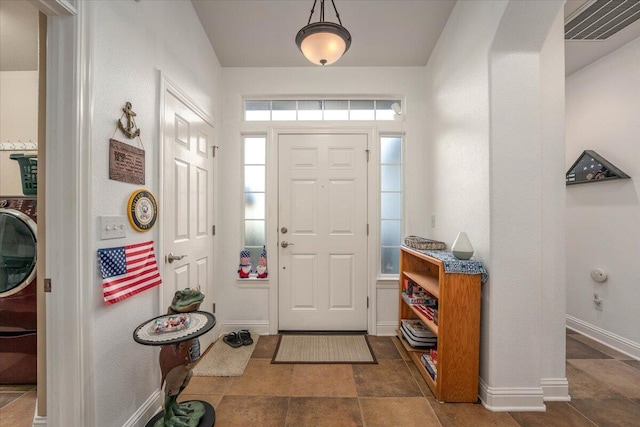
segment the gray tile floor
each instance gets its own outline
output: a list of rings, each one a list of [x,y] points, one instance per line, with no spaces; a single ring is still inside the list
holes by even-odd
[[[395,337],[369,337],[379,365],[272,365],[270,361],[277,341],[275,336],[262,336],[242,377],[194,377],[182,396],[183,400],[199,399],[210,402],[216,409],[217,416],[216,427],[233,426],[303,426],[403,426],[479,427],[484,426],[613,426],[640,427],[640,362],[580,335],[567,331],[567,372],[572,402],[546,402],[547,409],[545,413],[531,412],[496,413],[487,410],[480,404],[441,404],[436,401]],[[30,427],[35,401],[35,386],[0,386],[0,427]]]

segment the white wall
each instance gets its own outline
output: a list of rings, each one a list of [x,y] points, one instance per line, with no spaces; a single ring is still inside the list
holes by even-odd
[[[22,143],[37,142],[38,90],[38,71],[0,71],[0,142]],[[23,196],[19,164],[8,157],[15,152],[7,151],[0,151],[0,196],[15,195]],[[21,151],[20,153],[29,154],[36,154],[38,153]]]
[[[221,205],[217,239],[225,244],[217,253],[218,266],[216,280],[220,285],[216,296],[219,318],[231,331],[242,324],[263,332],[268,332],[270,319],[269,300],[275,295],[269,290],[275,286],[272,278],[268,284],[250,284],[238,281],[236,272],[242,247],[242,199],[241,136],[243,132],[259,132],[271,136],[271,129],[296,127],[309,128],[373,128],[372,123],[318,122],[311,124],[274,122],[270,123],[242,122],[242,97],[290,96],[294,97],[335,95],[340,97],[393,95],[403,99],[406,121],[378,122],[374,129],[378,131],[406,132],[405,170],[406,212],[406,234],[424,235],[427,231],[424,216],[425,190],[423,152],[427,142],[424,136],[423,67],[348,68],[344,67],[322,68],[302,67],[298,68],[223,68],[223,132],[217,157],[221,175],[225,179],[220,188]],[[378,306],[378,323],[387,333],[397,327],[397,281],[377,286]],[[275,239],[270,239],[268,250],[270,272],[277,268],[277,249]],[[277,212],[274,204],[268,215],[275,221]],[[377,216],[377,212],[370,212],[370,218]],[[373,233],[378,229],[372,221]],[[271,230],[275,226],[273,220],[269,225]],[[369,166],[375,168],[375,162]],[[374,187],[378,183],[370,182]]]
[[[459,231],[466,231],[474,245],[476,258],[488,268],[490,280],[483,286],[481,348],[481,397],[485,406],[495,410],[544,410],[542,378],[563,385],[563,399],[568,398],[564,375],[564,339],[548,347],[549,355],[544,361],[553,365],[553,373],[542,372],[541,347],[548,344],[540,329],[544,320],[554,337],[563,335],[564,322],[560,313],[564,311],[563,241],[549,245],[544,238],[563,232],[562,215],[563,199],[559,196],[563,190],[558,155],[562,159],[563,51],[561,2],[509,2],[478,1],[457,3],[426,69],[428,134],[429,145],[427,155],[429,191],[428,213],[436,215],[436,225],[431,234],[450,246]],[[558,295],[552,306],[543,308],[543,276],[556,276],[550,286]],[[540,170],[556,174],[556,179],[542,180]]]
[[[138,233],[128,226],[126,239],[99,241],[98,220],[99,215],[125,215],[129,195],[140,186],[108,179],[108,146],[125,103],[131,101],[144,144],[146,159],[146,182],[144,186],[158,195],[161,183],[158,174],[158,158],[161,148],[158,143],[160,70],[191,97],[199,106],[217,119],[218,106],[220,66],[190,2],[179,1],[146,2],[122,1],[101,1],[92,3],[91,41],[93,84],[93,104],[90,147],[91,151],[92,186],[91,217],[94,232],[94,252],[99,248],[125,245],[152,239],[156,241],[156,255],[162,259],[158,252],[159,226],[146,233]],[[97,262],[93,266],[94,282],[85,284],[93,289],[93,353],[95,392],[95,426],[122,426],[160,386],[160,376],[157,347],[143,346],[132,341],[132,332],[137,325],[160,314],[160,288],[148,290],[110,306],[105,306],[101,292],[101,284]],[[118,131],[115,138],[137,146],[138,140],[126,140]]]
[[[637,305],[640,300],[640,158],[640,39],[636,39],[598,61],[569,76],[566,83],[567,139],[565,171],[587,149],[594,150],[627,174],[631,179],[566,186],[567,225],[567,313],[569,326],[640,358],[640,310]],[[602,267],[610,278],[600,285],[590,278],[590,270]],[[593,302],[594,292],[603,299],[602,310],[597,310]]]

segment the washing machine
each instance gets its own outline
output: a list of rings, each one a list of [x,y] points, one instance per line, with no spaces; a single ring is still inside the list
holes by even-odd
[[[0,197],[0,384],[27,384],[36,383],[37,363],[37,311],[36,288],[36,253],[37,205],[35,197]]]

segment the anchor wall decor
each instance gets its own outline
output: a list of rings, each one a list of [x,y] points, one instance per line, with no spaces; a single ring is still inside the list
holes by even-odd
[[[140,136],[140,130],[137,126],[134,118],[136,114],[132,109],[132,105],[130,102],[126,102],[125,106],[122,110],[123,114],[118,121],[118,128],[130,139]],[[122,117],[126,115],[126,127],[122,122]]]

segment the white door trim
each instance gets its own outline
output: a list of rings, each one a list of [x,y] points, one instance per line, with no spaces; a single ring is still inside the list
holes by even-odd
[[[47,226],[46,235],[46,254],[47,262],[45,276],[52,279],[52,292],[46,294],[47,336],[47,423],[52,426],[93,425],[95,421],[95,394],[94,385],[92,309],[95,302],[93,288],[86,285],[93,282],[95,273],[94,220],[91,215],[92,198],[91,129],[92,125],[91,108],[93,104],[91,26],[93,7],[90,2],[81,2],[78,6],[78,15],[73,17],[49,17],[47,48],[48,55],[47,74],[47,140],[49,144],[46,173]]]
[[[163,178],[164,172],[164,131],[166,122],[165,113],[166,92],[170,93],[200,117],[202,120],[215,129],[212,116],[198,105],[188,94],[171,80],[162,70],[158,70],[159,89],[158,98],[158,112],[159,120],[157,132],[159,140],[158,161],[156,166],[158,171],[157,177],[159,184],[159,200],[164,200],[165,191]],[[165,233],[163,219],[158,223],[158,254],[164,254],[164,237]],[[161,314],[168,308],[163,301],[163,293],[159,291],[158,302],[158,306]],[[214,201],[214,208],[213,217],[215,218],[215,213],[216,205]],[[212,295],[208,302],[215,301]],[[216,252],[214,246],[214,258]],[[211,144],[216,144],[212,140]],[[214,187],[211,186],[212,192]]]
[[[279,279],[278,234],[277,226],[278,222],[278,144],[279,136],[285,134],[366,134],[369,140],[369,149],[373,153],[378,145],[375,141],[377,134],[375,128],[335,127],[329,128],[325,127],[309,128],[270,128],[267,144],[267,191],[269,195],[266,206],[268,227],[266,232],[267,250],[269,254],[269,271],[270,281],[269,304],[269,334],[277,334],[279,329],[278,308]],[[375,295],[375,281],[372,276],[371,253],[376,250],[372,245],[376,228],[371,219],[377,217],[371,212],[377,212],[375,203],[379,198],[372,189],[372,174],[376,174],[371,165],[375,165],[374,154],[370,157],[367,177],[368,181],[368,221],[370,228],[367,245],[369,255],[367,257],[367,296],[369,297],[368,320],[367,330],[369,334],[375,333],[376,316]]]

